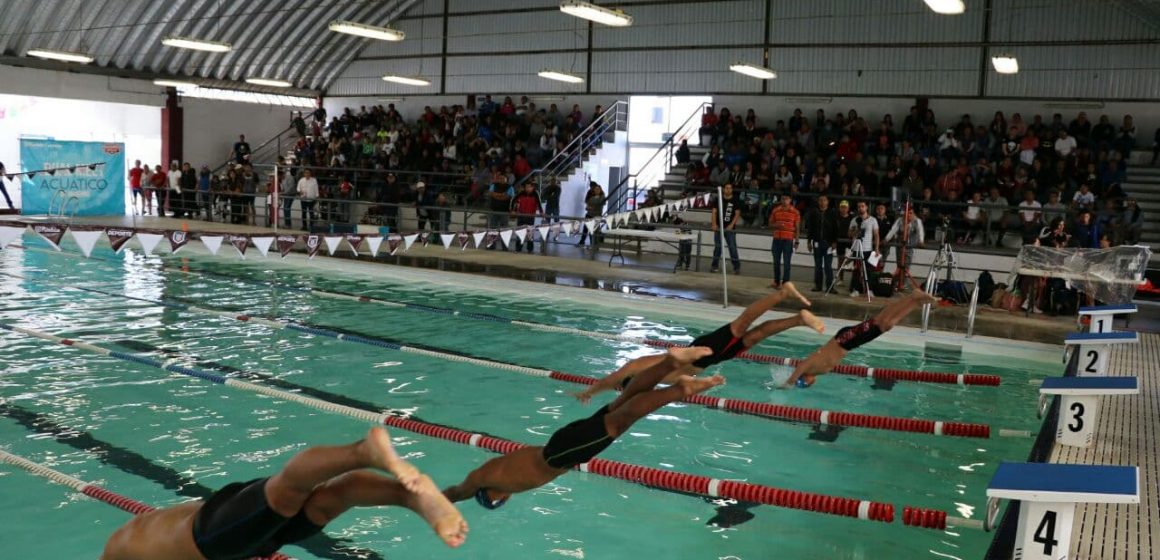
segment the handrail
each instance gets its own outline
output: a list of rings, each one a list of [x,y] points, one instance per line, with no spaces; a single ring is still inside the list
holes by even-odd
[[[541,178],[546,175],[554,177],[558,175],[562,169],[567,168],[574,159],[573,152],[583,154],[604,135],[610,127],[620,126],[622,114],[627,114],[627,102],[618,100],[584,128],[558,153],[538,169],[534,170],[524,177],[518,178],[513,186],[517,188],[534,177]],[[601,128],[598,134],[588,134],[598,128]]]
[[[711,102],[702,102],[671,135],[644,164],[639,167],[640,170],[647,169],[654,159],[663,152],[667,153],[665,172],[667,173],[668,167],[672,160],[672,148],[675,140],[684,136],[682,132],[689,123],[696,117],[703,114],[706,106],[711,107],[715,104]],[[610,207],[622,211],[620,199],[627,198],[628,189],[627,185],[628,181],[638,179],[640,172],[628,174],[615,186],[609,190],[608,200],[614,202]]]
[[[932,294],[936,286],[937,282],[938,265],[942,257],[946,246],[945,245],[939,249],[930,267],[924,287],[924,291],[928,294]],[[928,329],[931,307],[931,303],[925,303],[922,308],[922,317],[921,332],[925,333]]]
[[[251,158],[251,164],[256,164],[253,156],[274,142],[279,141],[285,135],[290,132],[295,130],[294,126],[289,126],[274,136],[259,144],[257,148],[252,149],[250,154]],[[234,160],[231,158],[220,164],[212,170],[212,174],[217,174],[227,167],[234,164]]]
[[[966,338],[971,338],[973,334],[973,329],[976,317],[977,311],[979,292],[979,284],[977,281],[973,287],[971,302],[968,315],[968,323],[966,335]]]
[[[60,213],[58,216],[63,216],[64,206],[67,202],[67,191],[60,189],[53,193],[46,210],[46,215],[50,218],[54,216],[53,209],[59,196],[61,202]]]
[[[72,212],[68,214],[68,220],[70,225],[76,213],[79,210],[80,200],[78,196],[75,195],[68,198],[63,205],[61,211],[61,217],[63,218],[71,203],[75,203],[72,207]]]

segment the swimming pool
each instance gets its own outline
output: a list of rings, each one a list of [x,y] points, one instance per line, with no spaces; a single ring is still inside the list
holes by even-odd
[[[65,286],[83,286],[145,298],[278,317],[411,343],[420,343],[499,360],[581,374],[604,374],[632,357],[655,351],[634,343],[531,331],[511,325],[328,299],[269,285],[273,281],[606,332],[684,341],[731,319],[738,310],[472,276],[453,275],[324,259],[239,260],[189,252],[162,258],[98,250],[92,260],[35,250],[0,251],[0,271],[22,277],[0,276],[4,321],[108,347],[158,356],[195,355],[204,369],[233,368],[270,375],[281,381],[410,412],[425,420],[539,445],[558,427],[593,411],[567,396],[576,386],[486,368],[298,333],[136,301],[65,290]],[[345,442],[361,436],[367,424],[288,403],[7,333],[0,340],[5,363],[0,378],[0,439],[7,450],[153,505],[175,504],[233,481],[268,475],[293,453],[309,445]],[[764,506],[732,506],[583,473],[570,473],[545,488],[515,498],[500,511],[485,511],[469,501],[460,505],[472,527],[467,545],[456,552],[443,547],[418,518],[407,511],[381,508],[350,512],[327,528],[329,539],[283,550],[296,558],[393,557],[470,558],[608,558],[644,553],[683,558],[978,558],[990,536],[974,529],[927,530]],[[896,504],[935,508],[978,520],[983,510],[983,489],[1000,460],[1024,460],[1031,441],[1013,438],[967,439],[850,428],[831,441],[812,439],[809,426],[674,404],[641,421],[601,457],[657,468]],[[987,423],[996,428],[1036,431],[1034,380],[1060,371],[1057,347],[983,339],[968,343],[959,362],[927,360],[915,331],[901,328],[851,355],[850,361],[869,365],[1003,375],[1001,388],[900,383],[878,391],[865,379],[829,375],[809,390],[768,391],[769,366],[735,360],[719,367],[730,381],[711,395],[882,415]],[[92,557],[127,514],[4,466],[0,471],[0,492],[11,509],[3,532],[6,550],[16,557]],[[493,455],[481,450],[393,429],[395,445],[442,486],[452,484]],[[754,351],[800,358],[825,338],[799,329],[767,341]],[[27,235],[25,246],[45,246]],[[958,337],[928,337],[945,343]]]

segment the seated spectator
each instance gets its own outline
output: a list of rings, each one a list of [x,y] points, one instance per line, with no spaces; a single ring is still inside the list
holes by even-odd
[[[1057,217],[1052,220],[1049,225],[1041,230],[1039,237],[1037,241],[1042,246],[1056,248],[1065,248],[1069,246],[1071,235],[1066,229],[1066,222],[1064,217]]]
[[[722,186],[729,181],[730,176],[730,172],[724,159],[719,159],[717,162],[717,166],[713,168],[709,175],[709,181],[712,186]]]
[[[1094,207],[1096,197],[1090,190],[1090,183],[1085,181],[1080,186],[1078,191],[1073,197],[1071,205],[1072,210],[1077,211],[1091,211]]]
[[[994,238],[994,247],[1002,247],[1002,241],[1006,231],[1009,216],[1008,211],[1009,203],[1007,199],[1000,194],[999,188],[992,186],[989,191],[989,197],[984,201],[982,205],[985,210],[991,234]]]
[[[963,182],[962,178],[965,173],[965,168],[954,167],[949,170],[939,178],[936,184],[936,194],[941,198],[945,200],[960,198],[964,190]]]
[[[677,164],[688,164],[691,160],[691,155],[687,139],[681,141],[681,143],[677,150],[675,155]]]
[[[972,191],[971,198],[967,203],[967,207],[960,213],[960,222],[961,226],[959,230],[961,236],[956,241],[961,244],[968,244],[973,243],[979,232],[983,231],[985,224],[986,214],[982,207],[983,199],[981,190]]]
[[[1066,216],[1068,206],[1064,204],[1060,201],[1061,197],[1060,191],[1056,189],[1052,189],[1049,193],[1047,203],[1043,204],[1042,211],[1042,220],[1046,223],[1051,223],[1057,218],[1062,218]]]
[[[1058,138],[1054,141],[1053,146],[1058,157],[1065,160],[1075,151],[1078,146],[1078,142],[1076,138],[1070,136],[1068,130],[1060,130]]]
[[[1039,232],[1042,226],[1041,213],[1042,205],[1035,198],[1035,192],[1029,189],[1024,192],[1024,199],[1019,205],[1019,213],[1023,237],[1023,243],[1028,244],[1033,243]]]
[[[1070,246],[1078,248],[1098,248],[1098,241],[1101,233],[1097,224],[1092,221],[1092,213],[1089,209],[1084,209],[1079,211],[1076,221],[1073,224],[1071,229]]]

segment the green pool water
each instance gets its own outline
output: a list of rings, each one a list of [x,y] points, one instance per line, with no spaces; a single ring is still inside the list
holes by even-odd
[[[703,304],[656,302],[634,296],[383,266],[372,271],[320,258],[307,265],[228,256],[186,255],[154,257],[98,249],[88,261],[67,245],[65,254],[52,254],[28,234],[24,249],[0,250],[0,272],[25,277],[0,276],[1,321],[118,349],[171,358],[173,352],[196,357],[205,369],[221,366],[269,375],[291,383],[412,413],[421,419],[532,444],[543,444],[554,430],[595,410],[569,397],[576,386],[495,369],[295,333],[141,302],[62,289],[76,285],[138,297],[288,319],[571,373],[598,375],[653,350],[631,343],[536,331],[512,325],[322,298],[269,283],[332,290],[592,330],[684,342],[719,325],[731,314]],[[0,447],[153,506],[174,505],[232,482],[272,474],[291,454],[308,446],[352,441],[368,428],[360,421],[3,331],[0,335]],[[980,558],[991,535],[972,529],[927,530],[765,506],[740,505],[672,493],[589,474],[570,473],[541,489],[517,496],[499,511],[485,511],[472,501],[460,504],[472,530],[464,548],[447,550],[414,514],[389,507],[351,511],[326,528],[327,537],[282,551],[296,558],[623,558],[630,557],[744,559],[773,558]],[[833,442],[811,439],[812,427],[674,403],[639,422],[601,457],[687,473],[890,503],[935,508],[978,520],[983,511],[985,486],[1000,460],[1024,460],[1032,442],[1025,438],[964,439],[860,429],[843,430]],[[906,384],[876,391],[866,379],[827,375],[809,390],[770,391],[768,366],[736,360],[717,367],[729,384],[714,390],[716,396],[874,414],[982,423],[998,428],[1035,431],[1035,391],[1028,381],[1060,372],[1058,353],[1020,349],[1016,343],[973,341],[958,361],[931,361],[910,333],[900,329],[850,355],[849,362],[885,367],[999,374],[1001,388]],[[93,558],[128,514],[8,466],[0,466],[0,498],[5,505],[3,558]],[[442,486],[458,482],[469,471],[494,455],[481,450],[394,429],[394,445]],[[765,341],[755,352],[805,356],[826,338],[800,329]]]

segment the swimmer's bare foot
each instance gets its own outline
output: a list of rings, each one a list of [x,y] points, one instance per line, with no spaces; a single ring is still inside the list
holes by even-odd
[[[798,299],[806,306],[810,306],[813,304],[797,290],[795,285],[791,281],[782,282],[780,289],[788,297],[793,297]]]
[[[376,468],[390,473],[410,491],[415,492],[421,475],[417,468],[401,459],[393,448],[387,432],[384,428],[377,426],[370,429],[362,443],[362,447],[367,454],[368,462]]]
[[[703,392],[713,387],[727,383],[725,378],[719,374],[708,377],[698,377],[682,376],[676,382],[682,389],[687,396]]]
[[[939,303],[939,298],[933,296],[915,287],[914,291],[907,296],[915,300],[920,303]]]
[[[419,514],[433,528],[436,533],[449,547],[456,548],[463,544],[466,538],[468,530],[468,525],[458,510],[435,485],[428,476],[420,474],[416,480],[416,486],[407,497],[407,507]]]
[[[824,333],[824,323],[811,312],[803,309],[799,311],[799,317],[803,324],[813,329],[819,333]]]
[[[712,354],[712,350],[707,347],[700,346],[698,347],[673,347],[668,350],[669,355],[681,364],[689,364],[694,362],[701,358],[708,356]]]

